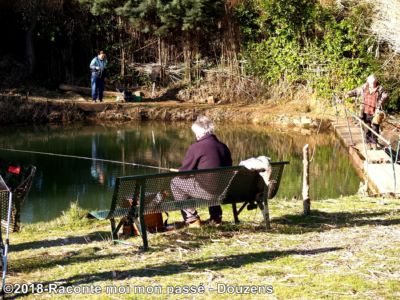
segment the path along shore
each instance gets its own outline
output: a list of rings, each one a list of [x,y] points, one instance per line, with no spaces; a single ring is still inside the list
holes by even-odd
[[[23,124],[68,123],[83,121],[104,122],[108,121],[115,122],[122,122],[152,120],[163,121],[193,121],[198,114],[206,114],[217,122],[250,123],[264,125],[301,128],[305,130],[317,128],[321,125],[322,129],[327,129],[330,125],[330,117],[320,118],[315,114],[305,111],[304,104],[291,102],[286,104],[276,103],[247,105],[235,104],[203,104],[174,101],[145,101],[138,103],[126,103],[116,102],[114,98],[108,98],[103,103],[86,101],[82,98],[59,98],[55,99],[51,98],[16,95],[0,94],[0,125]]]

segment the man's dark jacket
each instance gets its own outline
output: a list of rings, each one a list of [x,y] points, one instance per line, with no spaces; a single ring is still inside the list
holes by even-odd
[[[191,145],[188,149],[185,157],[179,170],[182,171],[187,171],[201,169],[214,168],[228,166],[232,166],[232,160],[230,151],[226,145],[218,140],[214,134],[208,134],[203,137]]]

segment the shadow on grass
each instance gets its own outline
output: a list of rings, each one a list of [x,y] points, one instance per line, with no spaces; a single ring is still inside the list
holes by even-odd
[[[90,284],[101,281],[110,280],[114,281],[128,279],[132,277],[144,277],[167,276],[195,270],[206,270],[217,271],[229,268],[239,268],[248,264],[257,263],[274,260],[274,259],[292,255],[302,255],[307,256],[336,251],[343,249],[339,247],[330,247],[326,248],[321,248],[306,250],[300,249],[296,249],[280,251],[267,251],[232,255],[228,256],[209,259],[196,259],[185,262],[176,262],[159,265],[147,265],[141,268],[121,271],[116,270],[112,273],[110,270],[97,273],[89,273],[76,275],[68,278],[60,279],[54,281],[40,282],[45,286],[55,283],[59,286],[64,286]],[[8,299],[14,299],[24,295],[16,295]]]
[[[171,233],[164,233],[162,237],[168,241],[157,245],[157,251],[162,251],[168,248],[171,248],[171,245],[176,245],[185,249],[198,249],[208,244],[212,243],[212,239],[218,239],[225,238],[230,239],[238,235],[245,234],[254,234],[259,232],[263,233],[267,232],[265,228],[249,222],[246,222],[238,224],[230,224],[226,223],[218,227],[208,226],[202,226],[201,229],[183,229],[177,230]],[[152,246],[150,240],[150,251]]]
[[[352,213],[346,212],[339,212],[329,213],[316,210],[313,210],[309,216],[297,215],[286,215],[272,220],[273,232],[278,233],[296,234],[304,232],[319,232],[338,228],[360,226],[376,225],[385,226],[396,225],[400,224],[400,219],[386,219],[390,212],[369,212],[361,211]],[[386,218],[381,217],[386,216]]]
[[[79,264],[95,260],[110,259],[116,258],[122,254],[118,253],[100,255],[96,255],[97,250],[94,248],[84,251],[72,251],[58,255],[42,255],[29,258],[17,259],[13,259],[10,264],[10,272],[14,273],[17,272],[30,272],[41,269],[52,268],[58,266],[62,266],[75,264]]]
[[[87,244],[93,241],[100,241],[107,240],[111,238],[109,231],[97,231],[84,236],[69,237],[65,237],[56,239],[47,240],[43,240],[28,242],[16,244],[10,244],[10,252],[15,252],[34,249],[56,247],[77,244]]]
[[[386,219],[389,212],[367,212],[363,211],[351,213],[347,212],[328,213],[316,210],[313,210],[309,216],[297,215],[285,215],[281,217],[273,219],[271,222],[272,229],[267,230],[263,222],[251,221],[246,221],[236,224],[226,222],[221,226],[217,227],[209,226],[202,226],[201,229],[189,229],[185,228],[167,233],[158,233],[155,235],[162,235],[163,241],[158,243],[149,238],[149,251],[160,252],[175,246],[183,249],[190,250],[198,249],[208,244],[212,243],[212,239],[231,239],[241,235],[251,235],[268,233],[271,234],[300,234],[308,232],[320,232],[327,231],[338,228],[359,226],[378,225],[388,226],[393,225],[400,224],[400,219]],[[136,247],[142,247],[143,243],[141,237],[137,237],[128,242]],[[150,233],[149,237],[153,236]]]
[[[300,234],[306,232],[320,232],[338,228],[360,226],[376,225],[387,226],[400,224],[400,219],[387,219],[382,217],[387,216],[389,212],[369,212],[361,211],[352,213],[348,212],[339,212],[329,213],[316,210],[313,210],[309,216],[297,215],[287,215],[271,220],[272,230],[266,231],[262,224],[251,222],[244,222],[237,225],[228,223],[216,228],[211,226],[205,226],[200,230],[178,230],[170,234],[164,234],[163,236],[168,242],[157,245],[158,251],[168,248],[179,240],[183,241],[179,246],[190,249],[201,247],[210,242],[210,234],[217,238],[231,238],[238,234],[253,234],[259,232],[265,232],[283,234]],[[10,245],[10,251],[15,252],[33,249],[56,247],[75,244],[87,244],[94,241],[110,240],[110,233],[107,231],[98,231],[85,236],[70,237],[51,240],[43,240]],[[133,245],[142,246],[142,240],[140,237],[136,237]],[[152,246],[150,240],[150,248]]]

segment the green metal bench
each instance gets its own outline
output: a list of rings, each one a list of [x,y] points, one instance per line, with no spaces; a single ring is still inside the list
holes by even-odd
[[[144,220],[144,215],[153,213],[173,211],[189,208],[208,207],[223,204],[232,204],[235,223],[239,222],[238,216],[244,208],[253,209],[259,207],[262,211],[267,229],[270,227],[268,200],[274,197],[278,190],[284,167],[289,162],[271,162],[272,172],[269,178],[269,185],[265,184],[264,180],[257,171],[248,170],[242,166],[225,167],[181,172],[175,172],[121,177],[117,178],[115,186],[110,210],[94,211],[89,214],[99,220],[110,219],[112,237],[115,241],[118,237],[118,232],[126,219],[131,218],[139,228],[143,241],[143,249],[148,250],[148,244],[146,226]],[[176,183],[183,184],[187,179],[195,181],[199,188],[192,196],[185,200],[179,201],[174,198]],[[236,207],[236,203],[243,203],[240,209]],[[121,218],[117,226],[116,218]]]

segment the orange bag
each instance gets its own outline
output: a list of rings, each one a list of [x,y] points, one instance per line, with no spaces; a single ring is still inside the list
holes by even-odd
[[[150,214],[144,215],[144,219],[146,226],[147,231],[151,232],[149,233],[154,233],[163,231],[164,226],[163,222],[162,213],[152,213],[154,214]],[[134,230],[134,236],[135,236],[139,235],[140,229],[135,225],[137,224],[133,224]]]
[[[159,232],[163,230],[163,226],[164,226],[163,222],[162,213],[155,213],[151,214],[148,214],[144,216],[145,223],[148,231],[152,233]]]
[[[146,225],[148,231],[152,233],[163,231],[164,225],[161,211],[157,213],[148,214],[144,215],[144,221]],[[155,193],[148,193],[145,199],[146,205],[157,205],[166,198],[170,194],[166,191],[163,191]],[[130,208],[134,204],[133,199],[129,198],[123,201],[120,206],[124,208]],[[126,228],[127,235],[138,235],[140,229],[133,223],[134,230]],[[126,229],[124,225],[123,231]],[[137,205],[138,199],[135,203]]]

